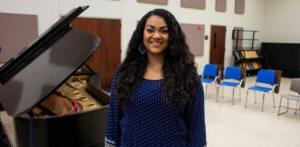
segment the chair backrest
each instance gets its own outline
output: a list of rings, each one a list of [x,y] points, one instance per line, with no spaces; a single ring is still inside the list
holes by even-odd
[[[226,68],[224,78],[226,79],[230,79],[241,80],[243,78],[242,73],[242,71],[240,67],[236,66],[229,66],[227,67]]]
[[[272,70],[268,70],[262,69],[260,70],[259,70],[257,75],[256,82],[267,84],[272,85],[274,85],[276,82],[275,72]]]
[[[202,76],[206,78],[213,78],[217,76],[218,76],[218,66],[215,64],[206,64],[203,71],[203,75]]]
[[[291,90],[300,94],[300,78],[296,78],[291,80],[291,85],[290,90]]]

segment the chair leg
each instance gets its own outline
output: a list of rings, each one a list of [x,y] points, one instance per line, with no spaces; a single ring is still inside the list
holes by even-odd
[[[265,97],[265,93],[263,93],[262,108],[261,109],[262,113],[263,112],[264,104]]]
[[[235,88],[233,88],[232,93],[232,106],[234,102],[234,92]]]
[[[218,102],[219,93],[220,89],[220,86],[217,86],[217,91],[216,102]]]
[[[247,103],[249,90],[248,89],[246,93],[245,106],[243,107],[247,108]]]
[[[300,101],[297,100],[296,106],[295,109],[296,107],[295,112],[295,116],[297,114],[298,108],[297,109],[298,103]]]
[[[205,89],[205,95],[207,95],[207,90],[208,84],[206,84]]]
[[[273,99],[273,107],[276,108],[275,104],[275,100],[274,93],[272,93]]]
[[[280,112],[282,100],[282,96],[281,96],[279,105],[278,116],[280,115]]]
[[[256,91],[254,91],[254,104],[256,104]]]
[[[219,85],[215,84],[216,94],[217,96],[218,90],[218,86]]]
[[[298,111],[300,111],[300,105],[299,103],[299,107]],[[299,101],[299,100],[298,99],[298,101]]]
[[[289,110],[289,99],[287,99],[287,113]]]
[[[288,112],[288,107],[286,111],[282,112],[281,113],[282,101],[283,96],[281,96],[279,105],[278,116],[283,114],[287,112]]]
[[[239,88],[239,101],[241,101],[241,88]]]
[[[224,86],[222,87],[223,91],[222,90],[223,93],[222,97],[224,100]]]

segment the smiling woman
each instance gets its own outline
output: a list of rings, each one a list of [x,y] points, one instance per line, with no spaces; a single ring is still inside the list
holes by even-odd
[[[162,79],[163,77],[162,72],[161,72],[164,54],[164,52],[168,46],[168,44],[169,34],[167,25],[165,21],[162,17],[156,15],[152,15],[147,19],[143,33],[143,45],[146,49],[144,50],[147,52],[148,56],[148,62],[149,66],[147,66],[144,76],[147,79]]]
[[[168,40],[169,36],[167,24],[166,23],[162,17],[154,15],[151,15],[146,22],[145,28],[144,31],[144,38],[143,42],[145,46],[148,50],[149,55],[153,56],[157,55],[162,54],[165,49],[167,48],[168,44]]]
[[[204,114],[204,102],[202,85],[198,79],[194,61],[194,57],[190,52],[185,40],[185,37],[175,17],[169,12],[163,9],[156,9],[147,13],[139,22],[130,40],[125,59],[118,69],[113,80],[111,90],[110,105],[109,109],[105,140],[107,146],[171,146],[180,147],[189,146],[201,147],[206,145],[206,136]]]

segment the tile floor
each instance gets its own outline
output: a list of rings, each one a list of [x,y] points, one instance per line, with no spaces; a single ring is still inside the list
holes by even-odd
[[[272,103],[272,95],[266,95],[264,112],[261,112],[261,104],[262,96],[257,92],[257,104],[254,104],[253,93],[249,94],[247,110],[244,107],[246,93],[246,89],[242,89],[242,100],[238,101],[237,94],[235,104],[231,106],[231,94],[232,90],[229,88],[225,88],[225,95],[224,99],[220,98],[216,104],[215,86],[209,86],[207,96],[205,101],[206,105],[206,115],[207,135],[208,147],[300,147],[300,111],[296,116],[293,110],[281,116],[277,116],[280,95],[276,95],[276,108],[273,108]],[[11,133],[13,131],[12,118],[2,111],[1,118],[8,127]],[[285,93],[289,92],[290,79],[286,78],[282,78],[282,81],[280,89],[280,93]],[[249,77],[246,81],[246,87],[253,85],[255,81],[255,77]],[[290,103],[292,106],[296,103]]]
[[[261,107],[262,95],[257,92],[257,104],[254,104],[254,99],[253,92],[249,93],[248,102],[248,107],[244,108],[246,93],[246,89],[242,89],[242,100],[238,102],[238,94],[236,94],[236,100],[233,106],[231,105],[232,91],[230,88],[225,89],[225,95],[224,99],[220,98],[216,104],[216,98],[214,86],[209,86],[207,96],[205,101],[206,105],[206,114],[207,136],[208,147],[300,147],[300,114],[294,115],[295,110],[290,110],[288,113],[278,116],[278,106],[280,98],[280,94],[275,96],[276,104],[276,108],[273,108],[272,95],[266,95],[265,102],[264,112],[261,112]],[[280,93],[285,93],[289,92],[290,79],[286,78],[282,78]],[[255,81],[255,77],[251,77],[246,79],[246,87],[253,85]],[[290,103],[290,106],[293,106],[297,103]]]

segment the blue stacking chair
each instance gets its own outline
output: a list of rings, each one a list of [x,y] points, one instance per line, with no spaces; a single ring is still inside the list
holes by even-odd
[[[219,84],[217,91],[217,96],[216,101],[217,103],[219,92],[219,87],[223,87],[223,99],[224,97],[224,87],[233,87],[232,92],[232,106],[234,102],[234,92],[236,88],[239,88],[239,100],[241,100],[241,88],[244,84],[244,78],[243,73],[241,68],[236,66],[227,66],[225,70],[224,78]]]
[[[247,103],[249,90],[254,91],[254,95],[255,101],[254,103],[256,104],[256,91],[261,92],[263,93],[262,102],[261,112],[262,110],[263,112],[264,105],[265,93],[272,93],[273,99],[273,105],[275,109],[275,99],[274,95],[276,87],[280,85],[278,84],[276,84],[276,75],[274,70],[267,70],[261,69],[263,70],[259,70],[257,76],[255,85],[248,88],[247,91],[246,95],[245,108],[247,108]]]
[[[217,82],[218,76],[219,74],[218,73],[219,69],[218,71],[218,65],[214,64],[209,64],[205,65],[202,76],[201,75],[201,80],[204,85],[205,83],[205,94],[207,94],[207,90],[208,84],[212,84]]]

